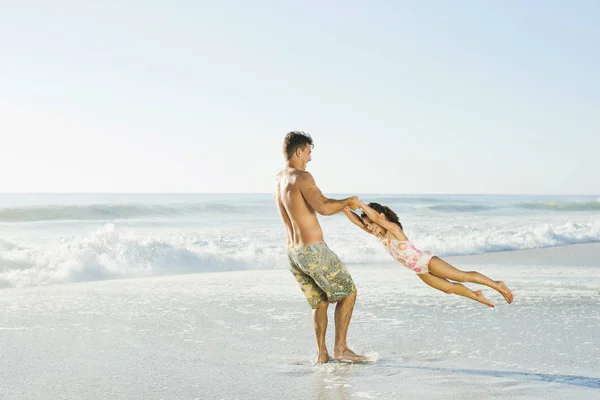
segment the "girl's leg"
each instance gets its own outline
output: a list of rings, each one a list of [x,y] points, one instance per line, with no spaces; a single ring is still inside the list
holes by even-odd
[[[420,279],[428,285],[445,293],[460,295],[472,299],[494,308],[494,304],[484,297],[482,291],[474,291],[461,284],[450,282],[447,280],[428,273],[426,274],[416,274]]]
[[[512,303],[514,297],[512,292],[503,281],[495,281],[480,273],[475,271],[461,271],[438,257],[434,256],[431,260],[428,267],[430,273],[439,277],[459,282],[469,282],[481,284],[489,287],[499,292],[505,299],[508,303]]]

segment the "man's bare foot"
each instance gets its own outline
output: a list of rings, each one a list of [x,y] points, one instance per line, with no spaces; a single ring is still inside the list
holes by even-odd
[[[339,361],[360,362],[366,361],[367,359],[366,357],[362,355],[358,355],[349,349],[347,348],[343,349],[334,351],[334,359]]]
[[[506,285],[503,281],[496,281],[496,282],[500,288],[499,292],[502,294],[505,299],[509,304],[513,302],[514,297],[513,293]]]
[[[474,291],[475,297],[474,299],[479,302],[489,306],[490,307],[495,307],[493,303],[486,298],[481,290],[477,290],[479,291]]]
[[[320,364],[327,363],[332,360],[331,356],[326,351],[324,355],[320,354],[318,354],[315,364]]]

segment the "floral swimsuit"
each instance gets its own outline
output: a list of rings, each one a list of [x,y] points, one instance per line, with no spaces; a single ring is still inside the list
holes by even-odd
[[[428,266],[430,261],[433,256],[431,253],[417,249],[410,241],[403,241],[392,238],[385,238],[381,240],[390,255],[397,261],[418,274],[424,274],[428,273]]]

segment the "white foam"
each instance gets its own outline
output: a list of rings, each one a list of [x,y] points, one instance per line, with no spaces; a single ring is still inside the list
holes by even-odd
[[[197,234],[177,235],[160,234],[156,235],[143,234],[132,230],[120,229],[113,224],[106,224],[101,228],[87,235],[59,239],[41,246],[24,247],[10,246],[0,254],[0,287],[41,285],[45,284],[139,277],[196,272],[206,272],[271,267],[276,264],[268,249],[259,246],[255,243],[236,245],[238,239],[234,237],[225,238],[217,236],[206,239]]]
[[[287,268],[282,225],[272,223],[261,226],[259,222],[245,227],[227,226],[208,229],[195,229],[176,227],[145,229],[109,223],[82,234],[51,233],[44,237],[45,231],[27,231],[19,236],[0,238],[0,287],[26,286],[70,282],[218,271],[273,268]],[[500,251],[547,247],[600,241],[600,221],[585,221],[557,220],[551,223],[539,224],[532,220],[511,219],[508,223],[488,218],[467,220],[465,224],[461,219],[424,219],[408,222],[405,229],[410,238],[421,248],[441,256],[473,254]],[[323,226],[326,241],[345,263],[388,263],[392,261],[379,241],[340,218],[323,219]]]
[[[552,221],[540,223],[537,219],[517,217],[496,217],[474,218],[470,216],[464,219],[454,218],[440,218],[430,219],[419,217],[405,223],[405,233],[419,247],[441,256],[456,255],[468,255],[492,252],[551,247],[573,244],[599,242],[600,238],[600,219],[592,220],[584,218],[556,218]],[[324,227],[331,246],[348,262],[388,262],[389,258],[377,239],[360,231],[349,230],[343,223],[325,222]]]

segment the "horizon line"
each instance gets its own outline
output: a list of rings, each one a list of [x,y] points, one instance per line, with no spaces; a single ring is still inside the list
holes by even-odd
[[[113,192],[105,191],[74,191],[70,192],[66,191],[49,192],[43,191],[4,192],[0,191],[0,195],[105,195],[109,194],[112,195],[271,195],[271,192],[188,192],[184,191],[180,192],[155,192],[147,191],[133,192],[117,191]],[[402,195],[412,196],[416,195],[429,196],[600,196],[600,194],[594,193],[517,193],[513,192],[505,193],[437,193],[430,192],[428,193],[416,192],[405,193],[403,192],[334,192],[322,191],[331,195]]]

